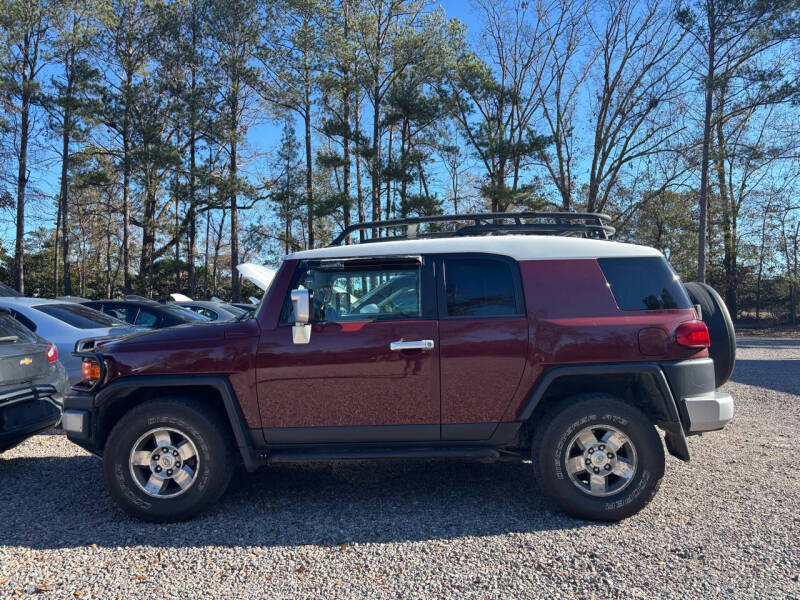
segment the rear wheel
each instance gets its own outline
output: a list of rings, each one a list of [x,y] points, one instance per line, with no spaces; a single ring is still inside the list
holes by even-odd
[[[229,484],[235,463],[231,437],[226,428],[220,426],[218,415],[208,407],[194,403],[182,398],[165,398],[141,404],[122,417],[109,435],[104,452],[103,467],[105,481],[111,495],[120,506],[133,515],[146,520],[164,522],[184,520],[194,516],[218,500]]]
[[[661,441],[653,425],[645,415],[636,408],[612,396],[601,394],[583,394],[569,399],[548,414],[537,427],[532,444],[532,457],[537,480],[544,492],[568,513],[584,519],[614,521],[631,516],[645,507],[656,493],[664,472],[664,453]]]

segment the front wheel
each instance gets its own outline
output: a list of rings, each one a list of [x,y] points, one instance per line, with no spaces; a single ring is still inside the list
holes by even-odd
[[[218,500],[229,484],[234,464],[233,446],[226,423],[221,423],[217,414],[208,407],[194,403],[182,398],[165,398],[143,403],[123,416],[109,435],[104,452],[103,465],[104,478],[110,494],[121,507],[136,517],[149,521],[168,522],[184,520],[194,516]]]
[[[664,455],[662,443],[653,425],[640,410],[612,396],[601,394],[585,394],[568,399],[559,407],[550,412],[537,427],[532,444],[532,457],[537,480],[544,492],[567,512],[580,518],[594,520],[617,521],[635,514],[648,504],[657,491],[664,472]]]

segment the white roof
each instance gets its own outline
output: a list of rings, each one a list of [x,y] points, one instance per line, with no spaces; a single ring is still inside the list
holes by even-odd
[[[423,254],[430,253],[466,253],[470,252],[498,254],[511,257],[519,261],[535,260],[657,256],[662,256],[658,250],[649,247],[605,240],[552,236],[504,235],[502,236],[470,236],[446,238],[427,238],[407,240],[379,242],[321,248],[297,252],[289,255],[288,259],[311,259]]]

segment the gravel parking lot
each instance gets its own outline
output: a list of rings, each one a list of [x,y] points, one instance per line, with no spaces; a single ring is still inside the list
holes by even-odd
[[[617,525],[592,524],[565,517],[547,504],[531,481],[528,465],[432,462],[390,463],[363,462],[329,465],[270,467],[254,474],[238,473],[229,492],[210,513],[190,523],[164,526],[135,522],[116,508],[103,489],[100,462],[56,434],[37,436],[0,457],[0,597],[39,594],[45,597],[116,598],[145,597],[406,598],[651,597],[800,597],[800,339],[741,339],[734,379],[726,387],[736,399],[736,419],[725,431],[690,438],[691,464],[668,457],[667,473],[656,499],[643,513]]]

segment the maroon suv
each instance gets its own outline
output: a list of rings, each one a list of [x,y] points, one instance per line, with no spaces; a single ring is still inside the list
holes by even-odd
[[[225,491],[238,460],[249,470],[276,462],[392,458],[464,458],[529,461],[543,490],[568,512],[588,519],[619,520],[640,511],[657,491],[666,463],[659,428],[672,455],[688,461],[687,435],[721,428],[734,416],[731,396],[714,390],[730,377],[736,348],[730,318],[718,295],[706,286],[682,283],[659,251],[610,241],[607,217],[592,214],[520,213],[418,218],[350,227],[329,247],[288,255],[270,286],[254,318],[237,322],[194,324],[140,334],[104,346],[96,352],[82,352],[85,381],[66,395],[63,426],[71,440],[103,458],[105,483],[118,504],[138,517],[160,521],[185,520],[215,502]],[[375,232],[371,243],[342,244],[356,229]]]

